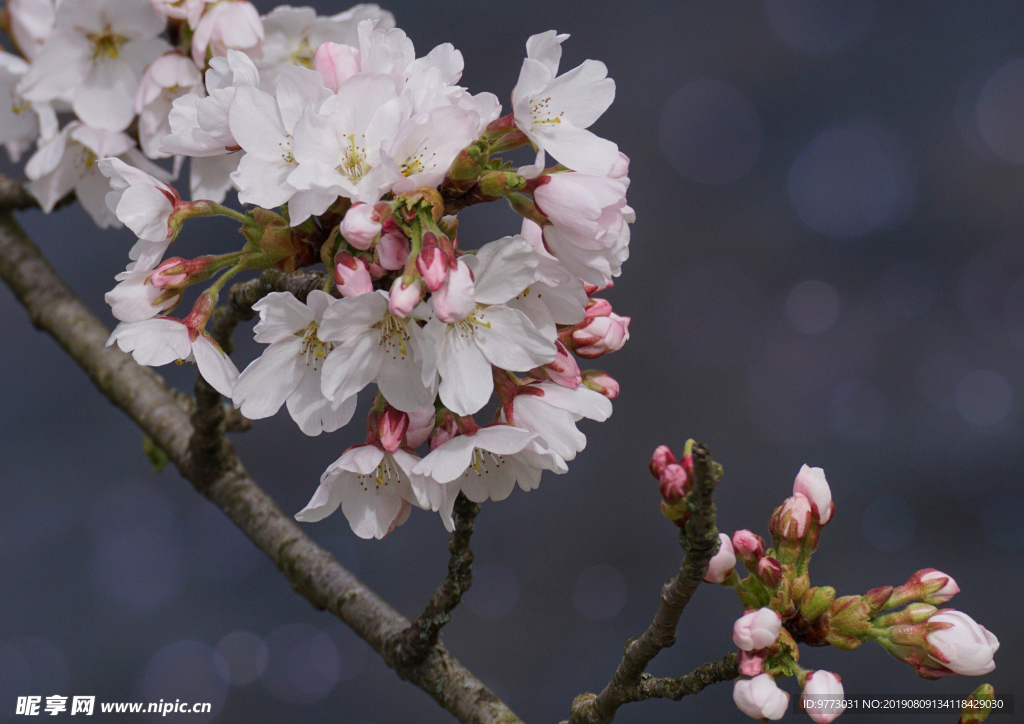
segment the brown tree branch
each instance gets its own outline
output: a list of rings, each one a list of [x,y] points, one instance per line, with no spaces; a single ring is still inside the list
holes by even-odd
[[[618,708],[625,703],[636,700],[629,697],[636,689],[648,664],[662,649],[673,645],[676,640],[676,629],[683,610],[706,574],[709,562],[718,549],[719,535],[715,522],[715,508],[712,497],[713,490],[721,478],[721,467],[712,461],[708,449],[699,443],[693,446],[694,487],[690,497],[692,514],[684,529],[680,532],[680,542],[685,552],[684,560],[676,577],[668,581],[663,588],[660,606],[650,627],[640,637],[630,641],[612,679],[598,695],[584,694],[577,697],[572,706],[569,724],[606,724],[612,721]]]
[[[400,669],[414,666],[424,659],[439,639],[442,628],[450,622],[452,613],[461,601],[462,595],[471,587],[473,555],[470,544],[475,518],[480,510],[480,505],[469,500],[464,494],[460,493],[455,503],[454,510],[455,529],[450,537],[449,544],[450,557],[448,574],[433,595],[424,611],[415,619],[397,646],[394,657]]]
[[[105,346],[110,331],[89,311],[59,277],[10,213],[0,213],[0,276],[25,307],[33,324],[53,337],[92,380],[104,396],[124,411],[160,448],[199,492],[216,505],[269,557],[296,590],[316,608],[334,613],[363,639],[394,668],[392,652],[411,624],[316,544],[274,502],[249,475],[228,442],[207,449],[193,442],[196,429],[175,395],[152,370],[139,365],[115,346]],[[515,714],[438,643],[419,665],[399,671],[399,675],[427,693],[461,722],[510,724],[520,721]],[[210,418],[196,420],[200,430],[220,429],[223,405],[202,406],[212,411]]]
[[[26,185],[22,182],[0,175],[0,212],[7,211],[16,211],[39,208],[39,201],[31,194]],[[69,204],[76,199],[73,191],[66,195],[56,203],[54,210]]]
[[[657,698],[665,698],[678,701],[685,696],[698,693],[708,685],[737,678],[739,674],[737,653],[730,652],[719,661],[703,664],[689,674],[678,678],[657,678],[645,673],[629,692],[628,702]]]

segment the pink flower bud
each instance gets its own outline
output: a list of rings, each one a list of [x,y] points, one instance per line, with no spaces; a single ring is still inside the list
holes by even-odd
[[[659,490],[664,500],[670,503],[678,502],[688,494],[691,485],[686,472],[682,466],[677,464],[670,464],[665,466],[659,478]]]
[[[829,486],[822,468],[812,468],[804,464],[794,480],[793,492],[802,494],[811,502],[812,510],[820,525],[824,525],[830,521],[834,511],[834,504]]]
[[[423,247],[416,259],[416,267],[428,289],[432,292],[436,292],[443,286],[447,279],[450,266],[448,258],[444,251],[439,248],[434,233],[428,232],[424,235]]]
[[[946,608],[928,618],[928,625],[941,624],[949,625],[939,630],[932,630],[926,635],[927,642],[932,649],[931,655],[955,674],[974,676],[988,673],[995,669],[993,657],[1000,644],[994,635],[967,615],[961,612]]]
[[[628,329],[630,318],[611,313],[606,316],[599,316],[591,319],[588,311],[588,316],[580,326],[573,330],[571,337],[575,353],[584,358],[590,359],[621,349],[629,337]]]
[[[430,449],[433,450],[438,446],[450,440],[459,434],[458,423],[453,414],[449,411],[445,411],[435,427],[430,437]]]
[[[765,556],[759,559],[757,567],[757,577],[767,586],[773,589],[777,587],[781,581],[782,577],[782,570],[781,565],[776,559]]]
[[[604,277],[602,284],[598,285],[594,284],[584,284],[584,290],[589,297],[594,294],[614,287],[614,283],[611,279]]]
[[[755,677],[762,673],[764,664],[767,659],[767,655],[764,651],[754,652],[749,652],[740,650],[738,657],[738,669],[741,676]]]
[[[709,561],[708,569],[703,580],[709,583],[723,583],[734,570],[736,561],[731,540],[727,534],[719,533],[720,543],[718,552]]]
[[[351,46],[330,42],[323,42],[317,49],[314,56],[313,67],[322,76],[325,86],[334,92],[347,80],[360,71],[360,55],[359,50]]]
[[[781,616],[775,611],[769,608],[764,607],[756,611],[751,611],[745,614],[734,623],[732,638],[738,648],[745,651],[757,651],[770,646],[778,640],[781,629]]]
[[[335,258],[334,278],[337,286],[343,297],[353,297],[373,291],[373,283],[371,275],[365,262],[346,252],[339,252]]]
[[[426,406],[407,413],[409,418],[409,426],[406,432],[406,440],[408,445],[413,448],[417,447],[427,440],[434,428],[436,413],[434,406]]]
[[[765,545],[764,539],[760,536],[748,530],[739,530],[734,533],[732,540],[735,553],[740,559],[753,561],[759,559],[764,555]]]
[[[538,376],[564,387],[575,389],[579,387],[582,381],[582,375],[575,359],[560,340],[556,340],[556,357],[554,361],[535,370]]]
[[[799,492],[789,498],[774,512],[769,525],[772,534],[786,540],[799,540],[803,538],[809,527],[812,513],[811,504],[807,497]]]
[[[607,300],[599,298],[589,299],[589,301],[585,307],[585,313],[587,317],[607,317],[613,313],[613,309],[611,304]]]
[[[937,605],[941,603],[945,603],[952,599],[960,590],[954,579],[946,574],[935,569],[924,569],[915,573],[908,582],[908,584],[915,581],[919,584],[938,581],[940,579],[945,579],[945,583],[942,584],[941,588],[925,597],[925,602]]]
[[[380,266],[385,270],[394,271],[400,270],[405,266],[410,250],[409,240],[397,229],[383,231],[374,250]]]
[[[733,694],[734,702],[743,713],[755,719],[762,720],[777,720],[782,718],[789,706],[789,694],[778,687],[773,677],[767,673],[763,673],[752,679],[740,679],[735,682]]]
[[[669,447],[664,445],[661,445],[656,448],[651,457],[649,466],[651,473],[654,477],[659,478],[666,466],[676,463],[676,457]]]
[[[389,308],[392,315],[403,318],[407,316],[419,303],[423,293],[421,280],[417,277],[403,276],[396,279],[391,288],[389,295]]]
[[[620,392],[620,385],[616,380],[606,373],[598,370],[587,370],[582,373],[582,384],[589,389],[595,391],[609,399],[616,399]]]
[[[358,249],[363,250],[368,249],[380,233],[382,226],[378,216],[373,206],[358,201],[348,209],[340,225],[341,234],[349,244]]]
[[[385,411],[378,419],[377,431],[382,446],[389,452],[393,453],[400,448],[409,425],[409,416],[405,413],[398,410],[389,405]]]
[[[153,287],[162,289],[165,288],[176,288],[182,286],[189,276],[188,261],[179,257],[173,257],[162,262],[150,275],[149,280]]]
[[[453,324],[461,321],[469,316],[475,308],[475,288],[472,271],[464,261],[459,260],[454,269],[451,269],[445,282],[433,295],[431,299],[433,309],[438,318],[443,322]]]
[[[844,692],[839,675],[830,672],[819,670],[811,672],[807,675],[801,698],[801,706],[812,720],[818,724],[828,724],[836,719],[844,710],[843,704]]]

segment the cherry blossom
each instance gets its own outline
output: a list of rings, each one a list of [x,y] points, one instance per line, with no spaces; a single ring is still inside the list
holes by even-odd
[[[615,96],[615,84],[607,75],[607,67],[601,61],[589,60],[563,75],[557,75],[561,56],[561,44],[568,36],[549,31],[532,37],[527,41],[527,53],[512,98],[516,125],[538,148],[549,153],[565,166],[579,172],[601,175],[609,174],[618,159],[618,147],[587,130],[609,107]]]
[[[407,516],[411,505],[429,508],[428,483],[411,471],[418,462],[417,457],[403,450],[388,453],[378,443],[351,447],[327,469],[321,477],[320,484],[307,506],[294,516],[301,522],[315,522],[326,518],[340,506],[354,533],[361,538],[382,538],[389,533],[402,515]]]
[[[44,102],[67,98],[81,121],[97,129],[108,131],[122,131],[132,122],[136,94],[143,71],[147,64],[171,48],[157,35],[163,30],[164,21],[153,9],[148,0],[77,0],[58,4],[54,28],[19,86],[19,93],[28,101]]]
[[[313,290],[304,305],[289,293],[273,292],[252,306],[260,315],[260,321],[255,328],[255,340],[270,346],[241,373],[233,392],[234,405],[249,419],[261,419],[274,415],[285,403],[292,418],[305,434],[313,436],[336,430],[348,423],[355,411],[356,396],[340,397],[330,402],[321,393],[321,375],[324,363],[335,345],[319,338],[319,328],[326,310],[338,300],[319,290]]]

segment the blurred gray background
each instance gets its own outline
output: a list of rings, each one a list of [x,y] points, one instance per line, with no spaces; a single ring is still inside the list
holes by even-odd
[[[633,321],[626,349],[597,363],[622,381],[611,420],[581,425],[590,442],[565,477],[546,477],[539,490],[484,507],[477,523],[475,584],[443,637],[449,648],[528,721],[559,721],[576,694],[599,689],[612,673],[626,639],[644,630],[681,555],[645,464],[653,447],[694,437],[707,443],[727,472],[717,500],[722,531],[746,527],[767,536],[767,520],[804,462],[826,469],[837,507],[812,566],[812,580],[848,594],[902,581],[917,568],[936,567],[954,576],[964,591],[952,602],[999,635],[998,668],[986,678],[1001,695],[1012,694],[1024,675],[1022,432],[1024,362],[1024,7],[1018,2],[795,0],[688,2],[396,2],[388,5],[421,52],[450,41],[466,56],[465,86],[495,92],[507,105],[529,35],[552,28],[573,34],[564,47],[563,70],[591,57],[605,61],[618,84],[617,101],[594,128],[632,157],[630,201],[637,211],[631,258],[608,298]],[[0,722],[12,719],[16,694],[94,695],[105,701],[213,701],[215,715],[182,722],[451,722],[426,695],[395,677],[366,646],[326,613],[317,613],[233,527],[170,469],[154,475],[140,449],[141,433],[103,398],[49,338],[36,332],[7,289],[0,291]],[[437,516],[416,511],[408,523],[383,542],[357,540],[340,514],[306,530],[405,615],[416,615],[446,570],[446,534]],[[340,433],[307,439],[283,413],[233,440],[256,478],[289,513],[306,504],[323,469],[364,433],[358,417]],[[20,218],[62,274],[102,320],[113,323],[101,297],[125,262],[131,232],[99,232],[77,206],[47,217],[31,211]],[[805,649],[802,665],[840,672],[848,697],[965,697],[982,679],[925,681],[873,644],[854,652]],[[677,676],[732,649],[729,627],[742,609],[730,590],[706,585],[686,609],[680,641],[652,664],[654,674]],[[732,706],[730,683],[682,701],[633,704],[620,711],[621,722],[749,721]],[[464,213],[462,242],[473,247],[519,228],[513,212],[497,204]],[[234,248],[231,224],[201,221],[189,224],[175,252],[187,256]],[[238,331],[240,367],[258,352],[246,327]],[[194,370],[163,368],[171,382],[188,390]],[[906,721],[849,712],[847,721]],[[323,14],[344,9],[327,1],[314,3]],[[955,722],[953,711],[927,720]]]

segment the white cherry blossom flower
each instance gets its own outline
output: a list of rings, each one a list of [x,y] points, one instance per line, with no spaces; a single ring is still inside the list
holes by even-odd
[[[557,75],[561,54],[561,44],[568,36],[548,31],[531,37],[527,43],[527,53],[512,98],[515,123],[534,145],[553,156],[562,164],[576,171],[600,175],[608,174],[618,159],[617,146],[587,130],[611,104],[615,95],[615,82],[608,78],[605,63],[589,60],[561,76]]]
[[[193,58],[198,65],[204,65],[208,51],[215,57],[225,56],[230,51],[243,51],[258,58],[264,37],[264,29],[258,12],[249,0],[217,0],[207,6],[194,30],[191,49]]]
[[[5,148],[12,162],[17,162],[23,153],[41,136],[45,140],[53,137],[57,131],[57,117],[49,103],[31,103],[18,95],[16,88],[29,66],[21,57],[0,51],[0,142]]]
[[[59,200],[74,189],[78,200],[100,229],[119,225],[117,218],[107,207],[105,197],[110,189],[109,180],[99,171],[98,160],[107,157],[119,157],[130,164],[141,168],[151,175],[166,178],[168,174],[144,157],[130,137],[123,133],[99,130],[75,121],[66,126],[60,133],[41,145],[25,166],[25,172],[30,180],[30,190],[45,212],[50,212]]]
[[[466,255],[460,261],[472,263],[476,279],[473,283],[473,305],[465,319],[449,324],[435,317],[427,325],[428,331],[438,342],[438,368],[441,378],[439,390],[441,401],[457,415],[474,414],[486,404],[493,390],[492,366],[511,371],[527,371],[552,361],[556,358],[555,338],[543,335],[524,313],[505,304],[520,294],[532,281],[538,265],[536,256],[529,244],[520,237],[508,237],[485,245],[475,256]]]
[[[203,378],[222,395],[230,397],[238,375],[237,369],[220,347],[205,331],[198,331],[184,321],[166,317],[160,317],[132,323],[121,322],[113,331],[107,342],[107,347],[116,343],[122,351],[130,353],[139,364],[150,366],[160,366],[173,362],[194,362]]]
[[[528,385],[502,410],[501,419],[514,425],[540,434],[546,445],[564,461],[571,461],[586,445],[586,437],[574,424],[583,417],[601,422],[609,418],[612,412],[612,403],[604,396],[581,385],[574,390],[549,382],[541,382]]]
[[[439,484],[440,499],[431,503],[439,510],[447,531],[455,530],[452,515],[454,503],[460,491],[471,500],[478,503],[488,499],[499,501],[508,497],[517,482],[525,492],[538,488],[543,470],[549,470],[562,475],[568,468],[557,455],[546,449],[538,435],[506,424],[495,424],[464,434],[458,435],[436,447],[413,468],[413,472],[429,478]]]
[[[441,183],[459,152],[477,138],[479,131],[479,114],[453,106],[440,106],[426,113],[420,113],[407,120],[394,139],[386,145],[381,154],[390,175],[388,189],[394,193],[402,193],[424,187],[436,187]]]
[[[345,399],[357,393],[370,383],[375,382],[383,395],[392,406],[407,413],[434,403],[437,354],[434,345],[417,323],[416,317],[425,317],[430,310],[423,304],[408,318],[396,317],[390,313],[387,294],[381,291],[336,301],[324,313],[319,332],[321,340],[338,343],[328,356],[322,370],[322,387],[324,395],[330,400]]]
[[[323,473],[319,486],[306,507],[294,517],[301,522],[316,522],[330,515],[340,506],[354,533],[361,538],[384,538],[408,513],[410,506],[428,507],[427,482],[411,471],[420,458],[400,449],[391,454],[375,443],[351,447]]]
[[[286,402],[289,413],[305,434],[313,436],[339,429],[350,421],[356,406],[356,395],[329,401],[323,395],[321,389],[321,372],[327,356],[335,345],[319,338],[319,328],[325,312],[336,299],[319,290],[313,290],[304,304],[289,293],[273,292],[252,306],[260,315],[260,321],[255,328],[255,340],[270,346],[241,373],[233,393],[234,405],[249,419],[261,419],[274,415]]]
[[[99,171],[110,180],[110,190],[105,197],[105,202],[109,210],[114,213],[119,221],[127,226],[142,240],[152,242],[169,242],[174,233],[171,222],[171,217],[180,201],[178,194],[172,187],[147,173],[116,158],[103,158],[98,161]]]
[[[368,203],[376,203],[389,183],[388,174],[380,164],[381,144],[394,138],[410,113],[410,103],[407,98],[399,96],[396,82],[387,75],[361,73],[351,78],[340,86],[336,95],[331,97],[318,112],[307,111],[294,127],[293,156],[298,165],[287,178],[288,182],[298,190],[312,190]]]
[[[202,74],[191,59],[174,50],[162,56],[151,63],[143,74],[135,100],[134,110],[139,116],[139,142],[144,153],[151,158],[163,158],[169,155],[160,150],[161,140],[171,132],[169,117],[174,99],[198,91],[200,95],[204,93]]]
[[[569,272],[597,285],[607,277],[618,276],[623,258],[622,252],[629,239],[628,224],[634,220],[632,209],[625,204],[627,184],[623,179],[569,172],[552,174],[546,177],[547,182],[538,186],[534,194],[538,209],[547,216],[551,223],[543,227],[543,241],[545,246]]]
[[[194,94],[187,94],[174,99],[168,119],[171,133],[162,140],[160,151],[165,154],[198,157],[221,156],[238,149],[238,144],[231,133],[229,122],[229,110],[237,89],[246,86],[258,87],[260,81],[258,71],[250,58],[243,53],[230,50],[225,58],[212,58],[205,77],[208,96],[204,97]]]
[[[195,28],[207,4],[216,0],[151,0],[154,10],[161,15],[171,18],[182,20],[186,20],[191,28]]]
[[[96,129],[120,132],[130,124],[134,116],[134,101],[143,71],[150,62],[171,48],[157,36],[164,28],[165,20],[154,11],[148,0],[77,0],[58,4],[53,30],[19,86],[20,95],[31,102],[46,102],[68,97],[78,118]]]
[[[56,17],[57,0],[7,0],[7,9],[10,19],[12,36],[19,49],[27,59],[32,60],[38,56],[52,31]]]
[[[275,96],[254,87],[242,87],[237,90],[229,112],[229,125],[232,134],[245,153],[231,177],[239,192],[239,201],[270,209],[289,203],[289,218],[292,225],[300,224],[313,215],[321,215],[334,202],[336,196],[313,190],[297,191],[286,179],[297,166],[293,153],[293,129],[306,109],[316,110],[332,94],[324,87],[320,73],[301,67],[287,66],[281,70]]]
[[[265,36],[262,56],[257,62],[266,91],[273,88],[282,69],[288,65],[297,65],[312,69],[314,55],[318,47],[327,41],[352,46],[358,46],[358,24],[364,20],[376,20],[379,28],[386,30],[395,27],[395,20],[392,14],[375,4],[359,4],[346,11],[330,16],[318,16],[314,8],[304,7],[279,6],[263,17]]]

